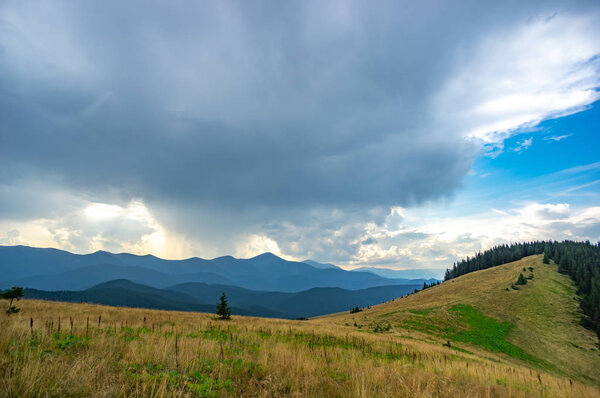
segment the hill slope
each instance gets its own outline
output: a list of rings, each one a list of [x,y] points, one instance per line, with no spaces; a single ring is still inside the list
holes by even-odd
[[[598,348],[598,340],[593,332],[582,327],[579,323],[581,312],[575,286],[568,276],[558,273],[556,264],[544,265],[540,254],[511,263],[467,274],[399,300],[379,305],[357,314],[340,314],[327,317],[323,320],[339,325],[356,322],[362,329],[386,328],[390,324],[390,334],[449,343],[454,347],[484,356],[493,357],[505,363],[515,363],[566,376],[600,386],[600,354]],[[522,272],[526,276],[533,275],[526,285],[512,287]]]
[[[409,330],[402,336],[394,331],[378,333],[340,323],[340,316],[307,321],[292,321],[234,316],[230,322],[217,321],[212,314],[110,307],[96,305],[24,300],[18,304],[22,311],[9,317],[1,314],[0,343],[0,396],[171,397],[307,396],[326,397],[525,397],[531,396],[593,398],[600,397],[600,390],[591,386],[505,361],[492,353],[445,347],[434,338]]]

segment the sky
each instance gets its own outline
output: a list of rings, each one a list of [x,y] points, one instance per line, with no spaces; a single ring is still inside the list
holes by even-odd
[[[60,1],[7,1],[0,3],[0,244],[54,247],[82,254],[100,250],[156,255],[165,258],[234,256],[249,257],[268,251],[292,260],[311,259],[347,267],[444,268],[463,257],[498,244],[537,239],[600,240],[600,9],[598,1],[435,1],[426,3],[391,1],[268,1],[246,2]]]

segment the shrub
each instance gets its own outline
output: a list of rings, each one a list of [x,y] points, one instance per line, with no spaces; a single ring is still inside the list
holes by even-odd
[[[390,330],[391,328],[391,324],[388,322],[386,326],[378,325],[377,324],[373,330],[376,333],[382,333]]]
[[[13,301],[15,300],[19,301],[23,296],[23,287],[13,287],[5,292],[0,292],[0,298],[3,298],[9,300],[9,304],[8,308],[5,312],[9,315],[15,313],[17,313],[21,310],[13,305]]]
[[[14,314],[19,312],[20,310],[21,309],[14,306],[10,306],[6,311],[6,313],[10,315],[10,314]]]

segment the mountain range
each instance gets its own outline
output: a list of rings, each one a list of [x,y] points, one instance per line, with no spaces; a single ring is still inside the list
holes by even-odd
[[[357,290],[349,290],[338,288],[313,288],[305,291],[294,293],[255,291],[234,286],[199,283],[186,283],[172,286],[165,289],[159,289],[135,283],[125,279],[120,279],[103,283],[82,291],[46,291],[28,288],[24,290],[24,298],[71,302],[84,302],[117,306],[170,310],[206,312],[214,312],[216,302],[221,294],[226,293],[233,314],[268,317],[287,318],[306,318],[330,313],[346,311],[356,306],[364,307],[385,302],[414,291],[419,285],[398,285],[375,287]]]
[[[227,293],[233,314],[288,318],[304,318],[378,304],[412,292],[437,280],[427,279],[388,278],[368,271],[347,271],[332,264],[324,264],[309,260],[303,262],[287,261],[268,252],[246,260],[227,256],[208,260],[195,257],[183,260],[165,260],[151,255],[141,256],[126,253],[116,254],[100,251],[82,256],[62,250],[21,246],[0,246],[0,290],[19,285],[25,288],[25,297],[30,298],[170,310],[214,312],[216,302],[222,292]]]
[[[429,283],[436,280],[432,278],[409,279],[405,278],[387,278],[371,272],[347,271],[330,264],[288,261],[268,252],[249,259],[239,259],[229,256],[220,257],[210,260],[195,257],[183,260],[164,260],[151,255],[140,256],[126,253],[116,254],[100,251],[84,255],[75,254],[62,250],[21,246],[0,246],[0,288],[6,288],[14,285],[43,290],[84,290],[101,283],[117,279],[127,279],[137,283],[157,288],[161,288],[189,282],[226,285],[261,291],[298,292],[318,287],[336,287],[349,290],[354,290],[380,286],[397,285],[421,285],[425,282]]]

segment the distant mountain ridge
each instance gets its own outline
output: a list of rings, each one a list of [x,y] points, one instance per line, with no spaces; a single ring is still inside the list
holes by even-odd
[[[331,268],[336,269],[341,269],[341,268],[333,264],[327,263],[321,263],[311,260],[303,260],[302,262],[306,264],[308,264],[315,268],[322,269],[327,269]]]
[[[410,269],[396,270],[382,267],[366,266],[361,267],[350,270],[352,272],[369,272],[382,277],[392,279],[422,279],[430,282],[434,281],[441,280],[446,270],[445,268],[436,268],[420,269],[416,268]],[[302,262],[319,269],[329,269],[327,268],[343,269],[342,267],[329,263],[321,263],[311,260],[303,260]]]
[[[213,312],[216,306],[204,303],[200,303],[192,297],[184,293],[168,291],[134,283],[128,280],[113,280],[82,291],[46,291],[34,289],[24,289],[24,298],[71,302],[83,302],[116,306],[182,311]],[[260,312],[249,311],[235,307],[231,309],[237,314],[255,316],[277,317],[284,314],[272,313],[266,309]]]
[[[222,292],[226,292],[233,314],[268,317],[291,318],[311,317],[329,313],[349,310],[355,306],[364,307],[381,303],[412,292],[420,286],[416,285],[402,285],[384,286],[358,290],[349,290],[338,288],[315,288],[296,293],[255,291],[234,286],[198,283],[186,283],[173,286],[166,289],[160,289],[140,284],[124,279],[119,279],[99,284],[83,291],[47,291],[35,289],[24,289],[25,298],[74,302],[86,302],[107,305],[183,311],[214,312],[216,303]]]
[[[435,280],[441,280],[446,269],[415,269],[395,270],[386,268],[374,267],[361,267],[352,270],[352,272],[370,272],[386,278],[399,279],[426,279],[430,281]]]
[[[349,290],[355,290],[378,286],[420,284],[430,280],[420,279],[413,280],[383,277],[370,272],[350,272],[331,265],[321,265],[326,268],[318,268],[313,264],[285,260],[271,253],[265,253],[249,259],[239,259],[229,256],[220,257],[210,260],[195,257],[182,260],[166,260],[150,255],[141,256],[125,253],[117,254],[101,251],[83,255],[74,254],[63,250],[38,248],[23,246],[0,246],[0,289],[16,285],[43,290],[81,290],[89,288],[100,283],[116,279],[128,279],[135,282],[157,288],[161,288],[186,282],[232,285],[254,290],[265,291],[298,292],[317,287],[336,287]]]

